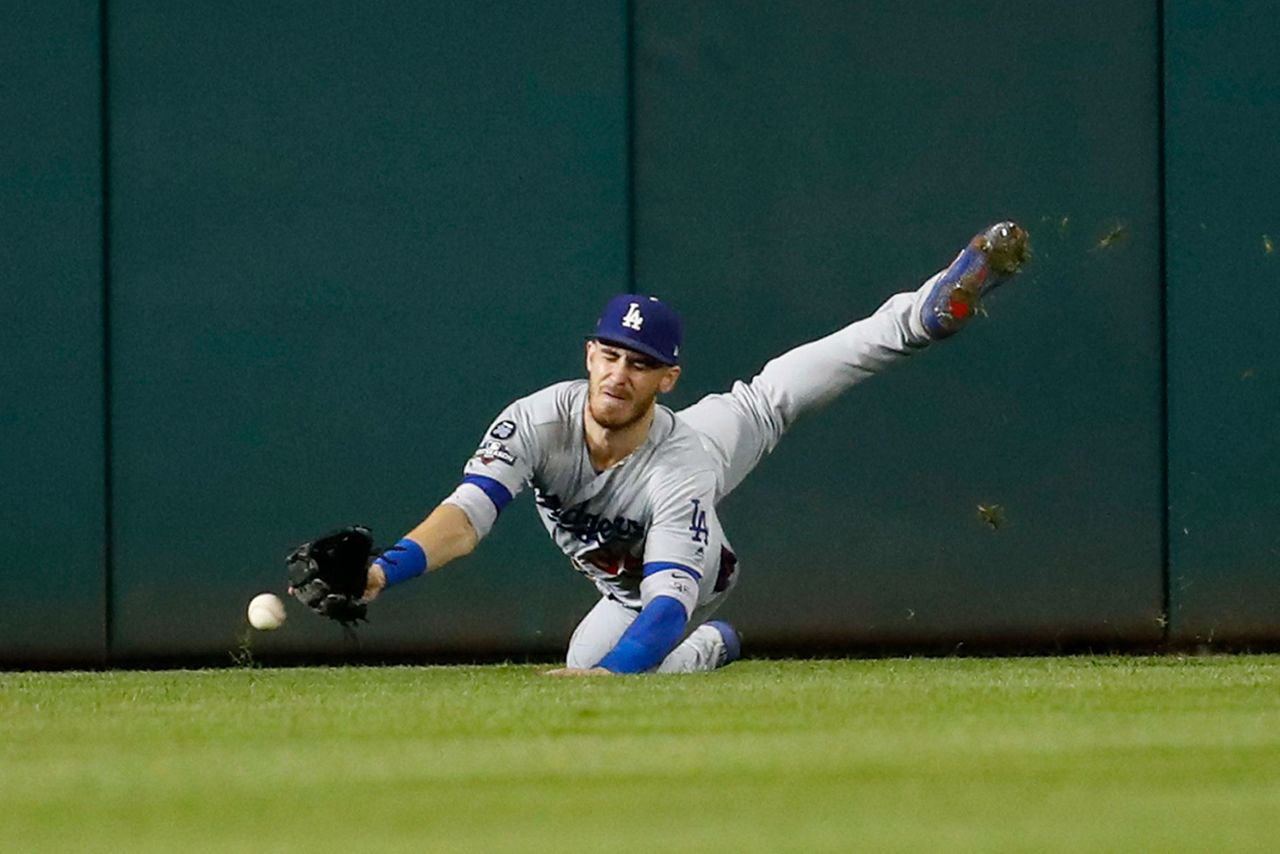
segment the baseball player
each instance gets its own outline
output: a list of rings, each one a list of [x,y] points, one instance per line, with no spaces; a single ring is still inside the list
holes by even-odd
[[[541,522],[574,569],[592,581],[602,597],[572,634],[562,675],[709,671],[732,662],[741,655],[739,634],[724,621],[709,620],[739,581],[739,563],[716,509],[800,416],[821,406],[861,380],[959,330],[976,314],[981,297],[1020,269],[1028,253],[1028,234],[1014,222],[1001,222],[979,233],[947,268],[927,280],[918,290],[893,296],[871,316],[773,359],[753,378],[676,413],[656,401],[680,379],[681,322],[673,308],[655,297],[627,293],[609,300],[585,346],[587,378],[557,383],[511,403],[489,425],[457,488],[415,528],[369,566],[362,598],[366,603],[387,589],[472,552],[518,493],[530,488]]]

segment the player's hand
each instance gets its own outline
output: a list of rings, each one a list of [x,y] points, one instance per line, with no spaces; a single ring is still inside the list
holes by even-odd
[[[363,597],[364,601],[369,602],[376,598],[386,585],[386,579],[383,567],[376,563],[369,565],[366,581],[366,585]]]
[[[603,676],[608,676],[617,675],[612,672],[602,667],[582,668],[566,667],[546,671],[543,675],[560,677]]]
[[[286,558],[288,584],[292,595],[316,613],[351,627],[366,617],[366,605],[361,597],[368,584],[368,564],[374,549],[371,532],[366,526],[352,525],[300,545],[291,551]]]

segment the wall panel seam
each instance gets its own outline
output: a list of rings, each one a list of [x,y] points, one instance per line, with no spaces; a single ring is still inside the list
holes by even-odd
[[[625,143],[626,248],[626,283],[628,292],[636,292],[636,207],[636,78],[635,59],[637,51],[636,44],[636,0],[624,0],[625,28],[624,55]]]
[[[1157,84],[1156,88],[1157,134],[1156,167],[1157,171],[1158,249],[1157,266],[1160,320],[1159,326],[1160,346],[1159,390],[1160,394],[1160,460],[1162,464],[1160,481],[1162,537],[1161,560],[1161,595],[1162,641],[1167,645],[1171,638],[1172,609],[1171,596],[1172,523],[1170,486],[1171,478],[1169,390],[1169,338],[1167,229],[1168,225],[1167,198],[1167,162],[1166,157],[1168,138],[1166,111],[1168,76],[1166,41],[1167,37],[1165,10],[1165,0],[1156,0],[1156,41]]]
[[[114,569],[113,510],[111,331],[111,153],[109,47],[109,0],[99,0],[100,184],[101,214],[100,229],[101,251],[101,340],[103,516],[102,549],[103,584],[103,658],[108,664],[112,658]]]

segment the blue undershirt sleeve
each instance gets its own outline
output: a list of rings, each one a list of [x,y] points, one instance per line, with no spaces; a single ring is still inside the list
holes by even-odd
[[[616,645],[597,665],[615,673],[643,673],[658,665],[678,644],[682,636],[688,619],[684,605],[675,598],[668,596],[657,596],[644,607],[639,615],[623,634]]]

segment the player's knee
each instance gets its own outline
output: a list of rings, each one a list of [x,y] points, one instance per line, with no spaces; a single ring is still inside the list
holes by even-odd
[[[566,666],[573,668],[589,668],[595,666],[605,653],[595,657],[593,652],[589,654],[583,648],[581,644],[576,645],[571,644],[567,652],[566,659]]]

